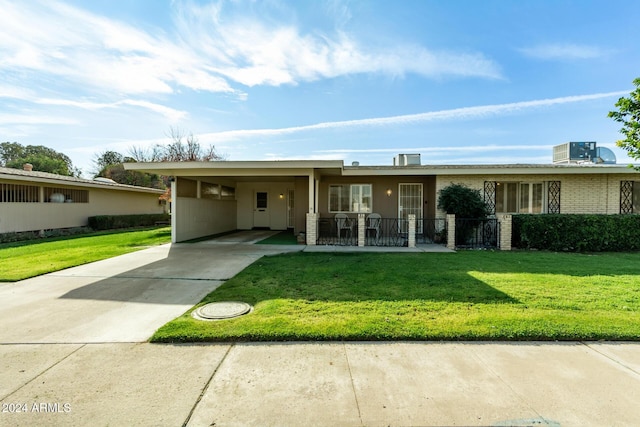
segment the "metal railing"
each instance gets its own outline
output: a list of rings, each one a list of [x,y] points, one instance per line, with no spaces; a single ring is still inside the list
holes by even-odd
[[[409,220],[402,218],[376,218],[364,222],[364,245],[369,246],[398,247],[408,246],[409,238]],[[334,217],[318,219],[316,245],[358,245],[358,218],[350,217],[346,220],[338,221]],[[416,219],[416,244],[422,244],[431,243],[446,244],[447,235],[446,220],[441,218]]]
[[[487,249],[497,249],[499,246],[499,224],[497,219],[493,218],[478,219],[456,218],[455,246],[458,248],[471,248],[476,249],[480,248]]]
[[[403,219],[393,218],[381,218],[365,225],[365,245],[370,246],[396,246],[400,247],[408,245],[407,221]]]
[[[357,246],[358,242],[358,219],[349,217],[343,222],[339,222],[332,218],[318,218],[316,245],[332,245]]]
[[[446,245],[447,241],[447,237],[446,218],[424,218],[416,220],[418,221],[416,232],[416,243],[429,244],[441,244]]]

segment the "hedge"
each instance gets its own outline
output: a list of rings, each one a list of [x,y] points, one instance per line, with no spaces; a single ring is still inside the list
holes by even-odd
[[[88,218],[88,222],[90,227],[95,230],[105,230],[136,227],[147,226],[152,226],[159,222],[170,222],[170,214],[138,214],[136,215],[109,215],[93,216]]]
[[[513,215],[513,222],[512,246],[516,248],[572,252],[633,251],[640,250],[640,215],[607,215],[585,214],[544,214],[542,215]]]

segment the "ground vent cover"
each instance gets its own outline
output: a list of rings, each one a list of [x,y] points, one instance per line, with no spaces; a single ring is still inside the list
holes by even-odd
[[[246,314],[252,311],[252,306],[244,302],[232,301],[226,302],[217,302],[204,305],[198,308],[192,312],[192,317],[201,320],[221,320],[235,318]]]

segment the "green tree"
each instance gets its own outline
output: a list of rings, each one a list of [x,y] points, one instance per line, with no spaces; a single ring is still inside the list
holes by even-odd
[[[101,153],[94,155],[93,162],[95,170],[94,169],[95,176],[101,176],[101,172],[106,168],[110,166],[120,164],[124,162],[124,157],[122,154],[112,151],[107,150]]]
[[[28,163],[32,164],[35,171],[47,172],[61,175],[72,176],[80,176],[81,171],[73,166],[71,159],[64,154],[44,146],[35,146],[31,145],[25,146],[15,142],[4,142],[0,144],[0,165],[4,167],[22,169],[24,164]]]
[[[625,138],[616,142],[618,146],[626,150],[633,159],[640,159],[640,78],[636,78],[633,82],[636,88],[630,93],[629,97],[620,97],[615,106],[619,109],[616,111],[610,111],[607,116],[624,125],[620,131],[625,137]]]
[[[448,214],[454,214],[459,218],[484,218],[490,213],[486,203],[481,196],[479,190],[472,189],[460,184],[452,184],[440,190],[438,197],[438,208],[445,211]]]
[[[135,162],[134,159],[113,151],[105,151],[94,156],[93,162],[95,168],[94,177],[103,177],[111,179],[116,182],[122,184],[133,185],[154,188],[164,189],[166,186],[159,175],[125,170],[123,164],[129,162]]]

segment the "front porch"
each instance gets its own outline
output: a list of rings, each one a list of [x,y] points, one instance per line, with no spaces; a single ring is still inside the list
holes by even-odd
[[[511,250],[511,216],[503,215],[498,218],[473,219],[457,218],[451,214],[444,218],[417,218],[412,213],[405,218],[382,218],[378,215],[359,214],[351,216],[337,214],[332,217],[321,216],[315,213],[307,213],[306,242],[308,246],[365,247],[398,247],[415,248],[420,245],[439,245],[451,249],[462,248]],[[504,233],[500,232],[504,227]]]

